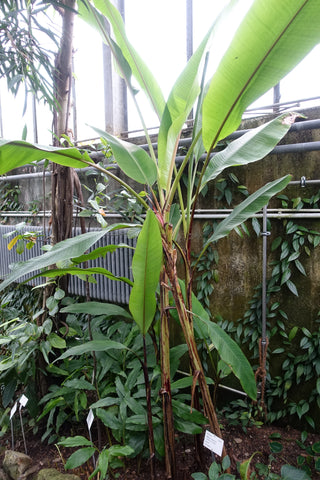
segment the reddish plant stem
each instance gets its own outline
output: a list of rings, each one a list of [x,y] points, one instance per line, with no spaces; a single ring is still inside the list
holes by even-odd
[[[147,362],[147,353],[146,348],[145,335],[143,335],[144,362],[142,364],[145,382],[146,396],[147,406],[148,428],[149,445],[150,457],[149,459],[150,463],[150,479],[155,480],[155,449],[153,429],[152,418],[151,394],[151,390],[148,373]]]
[[[221,438],[222,436],[219,424],[208,386],[205,377],[202,364],[198,353],[197,346],[194,335],[192,315],[189,313],[191,305],[189,305],[189,309],[187,310],[184,298],[179,284],[176,266],[177,254],[176,250],[173,248],[169,237],[169,243],[167,236],[163,236],[163,244],[165,256],[166,270],[170,283],[179,319],[188,348],[189,358],[193,375],[197,375],[197,378],[203,402],[204,412],[208,419],[212,432]],[[223,452],[223,456],[227,455],[224,447]]]
[[[168,288],[167,286],[168,280],[164,267],[160,277],[160,297],[161,319],[161,340],[160,344],[161,352],[161,388],[163,415],[164,437],[165,455],[166,477],[168,479],[176,479],[175,439],[174,434],[174,426],[172,406],[172,401],[170,375],[170,350],[169,327],[169,316],[168,312],[169,302]]]

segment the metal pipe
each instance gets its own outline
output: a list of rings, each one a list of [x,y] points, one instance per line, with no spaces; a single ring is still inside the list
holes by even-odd
[[[32,109],[33,127],[33,139],[34,143],[38,143],[38,135],[37,116],[37,111],[36,98],[35,94],[32,94]]]
[[[269,154],[274,154],[297,153],[311,151],[320,151],[320,141],[316,141],[314,142],[308,142],[293,144],[276,146]],[[313,120],[309,120],[295,123],[291,127],[289,131],[290,132],[300,131],[312,129],[320,129],[320,119]],[[0,176],[0,181],[11,181],[29,178],[35,178],[43,175],[43,172],[34,172],[34,173],[5,176]],[[226,140],[232,140],[241,136],[250,130],[239,130],[226,137]],[[183,146],[187,147],[191,145],[191,138],[184,138],[179,141],[179,146]],[[99,152],[93,152],[89,155],[96,161],[99,161],[100,157],[102,160],[105,156]],[[176,159],[178,163],[183,161],[184,156],[177,156]],[[139,146],[147,151],[149,145],[145,144],[141,145]],[[316,180],[307,180],[306,183],[311,184],[317,182]],[[157,142],[152,143],[153,148],[157,148]],[[79,170],[84,171],[91,167],[87,167]],[[49,172],[45,172],[46,176],[52,174]],[[290,182],[290,184],[299,183],[298,181],[294,182]]]
[[[272,109],[276,106],[280,107],[283,106],[297,105],[303,102],[306,102],[315,100],[319,100],[320,98],[319,96],[315,96],[317,97],[313,97],[295,100],[283,102],[275,104],[271,104],[264,106],[248,109],[244,112],[245,114],[249,112],[254,112],[258,110],[267,109]]]
[[[262,354],[262,359],[264,356],[266,345],[266,318],[267,296],[266,286],[267,278],[267,237],[271,234],[267,230],[267,208],[266,204],[263,208],[263,223],[262,230],[261,234],[263,243],[262,248],[262,256],[263,254],[262,263],[262,326],[261,324],[262,330],[261,338]],[[262,366],[265,367],[265,365]]]
[[[274,108],[279,107],[301,107],[301,103],[312,101],[320,99],[320,96],[316,96],[314,97],[300,99],[284,102],[283,102],[276,104],[270,104],[265,106],[257,107],[250,109],[245,110],[244,115],[244,116],[249,113],[254,112],[258,112],[262,110],[271,110],[270,114]],[[131,134],[136,133],[144,133],[143,129],[136,129],[134,130],[122,132],[126,137]],[[158,126],[148,127],[148,131],[154,130],[158,130],[159,128],[159,124]]]
[[[277,219],[290,218],[313,219],[320,219],[320,209],[304,209],[299,211],[292,209],[267,209],[268,218]],[[211,210],[196,211],[195,216],[196,219],[208,220],[221,219],[227,218],[232,211],[231,209],[227,209],[223,210]],[[29,211],[0,211],[0,217],[24,217],[29,218],[42,217],[44,216],[49,218],[51,215],[51,211],[39,211],[37,215],[36,215]],[[106,212],[105,217],[107,219],[123,219],[122,214]],[[263,212],[261,210],[250,218],[263,218]],[[78,217],[77,212],[74,212],[74,217]]]
[[[47,176],[51,176],[51,172],[47,171],[45,172],[36,172],[25,174],[21,174],[4,176],[0,176],[0,181],[8,181],[23,180],[27,180],[31,178],[36,178],[43,177],[43,175]]]
[[[300,153],[316,151],[320,151],[320,141],[313,142],[309,142],[276,146],[272,151],[270,151],[268,155],[286,154],[291,153]],[[182,163],[185,157],[186,156],[176,156],[176,162],[178,165]],[[206,153],[199,158],[204,161],[206,158]],[[211,156],[215,156],[214,152]]]
[[[289,132],[298,132],[306,130],[320,129],[320,119],[315,119],[311,120],[307,120],[301,121],[295,123],[290,127]],[[240,137],[246,133],[250,131],[250,129],[240,129],[242,130],[237,130],[225,138],[223,141],[228,141],[233,140]],[[187,147],[191,145],[192,139],[188,137],[189,138],[181,138],[179,142],[179,146],[185,146]],[[139,146],[148,151],[148,144],[143,144]],[[157,142],[152,143],[153,148],[157,148]]]

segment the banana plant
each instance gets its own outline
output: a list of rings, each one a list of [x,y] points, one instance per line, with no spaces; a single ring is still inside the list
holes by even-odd
[[[204,408],[212,432],[221,437],[221,432],[197,348],[194,332],[194,320],[192,286],[194,270],[191,266],[191,242],[195,210],[199,194],[209,181],[213,181],[225,168],[235,165],[247,165],[265,157],[284,136],[296,118],[295,114],[285,114],[235,140],[219,153],[214,152],[217,143],[238,128],[244,111],[250,104],[278,82],[320,41],[320,3],[316,0],[254,0],[212,77],[208,80],[205,71],[209,43],[213,45],[212,52],[219,51],[219,45],[215,45],[216,32],[238,1],[231,1],[210,29],[175,83],[167,100],[163,96],[157,81],[127,38],[121,15],[109,0],[82,0],[79,4],[79,15],[99,32],[112,51],[119,72],[125,80],[139,113],[149,147],[149,152],[98,129],[94,130],[109,143],[118,166],[128,177],[138,182],[147,194],[147,200],[112,172],[92,162],[87,154],[74,149],[43,148],[24,142],[0,141],[0,173],[44,157],[57,163],[74,167],[91,166],[120,182],[147,209],[146,221],[142,227],[140,246],[135,255],[134,262],[136,273],[129,305],[133,316],[144,334],[148,332],[154,307],[155,288],[161,271],[160,294],[161,315],[162,393],[164,404],[164,424],[167,458],[174,445],[168,353],[169,291],[174,299],[174,305],[188,349],[194,389],[198,383]],[[283,189],[291,179],[289,175],[271,182],[251,195],[220,223],[202,250],[200,257],[211,243],[224,237],[266,205],[271,197]],[[230,367],[240,378],[244,389],[252,399],[257,398],[253,371],[241,351],[234,350],[225,333],[214,327],[212,320],[197,320]],[[146,95],[159,119],[158,151],[154,149],[136,98],[133,78]],[[196,103],[196,112],[191,145],[179,168],[175,162],[182,128]],[[168,479],[175,476],[174,457],[166,460]],[[184,269],[184,284],[180,282],[177,273],[177,259],[182,258]],[[162,240],[153,243],[153,254],[149,256],[151,225],[153,234]],[[187,172],[187,191],[183,191],[181,177]],[[177,220],[173,214],[177,207],[173,202],[178,202],[180,214]],[[112,28],[112,38],[106,26],[105,18]],[[149,260],[158,266],[154,270],[149,265]],[[241,375],[237,366],[239,362],[243,366]],[[5,283],[12,281],[10,276]]]

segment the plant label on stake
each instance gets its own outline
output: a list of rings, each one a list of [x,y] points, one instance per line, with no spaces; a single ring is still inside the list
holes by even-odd
[[[86,419],[88,428],[90,441],[92,442],[91,427],[94,419],[94,415],[92,411],[92,409],[90,409]],[[93,459],[93,463],[94,469],[96,466],[95,457],[93,454],[92,459]]]
[[[25,407],[28,401],[28,399],[24,394],[20,397],[19,401],[20,405],[20,410],[23,407]]]
[[[20,397],[19,402],[20,403],[19,410],[19,414],[20,418],[21,428],[24,444],[25,449],[25,453],[27,456],[27,449],[25,437],[23,424],[21,411],[23,407],[25,407],[28,401],[28,399],[24,394]]]
[[[215,435],[210,432],[210,431],[206,430],[204,439],[203,444],[205,447],[209,449],[216,454],[220,456],[222,455],[223,448],[224,442],[222,439]]]
[[[13,422],[13,417],[15,413],[17,410],[17,402],[15,402],[15,403],[11,409],[10,414],[11,431],[12,441],[12,450],[14,450],[14,439]]]

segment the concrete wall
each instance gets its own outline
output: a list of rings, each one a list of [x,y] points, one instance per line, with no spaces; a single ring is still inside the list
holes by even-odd
[[[235,322],[242,317],[248,308],[256,287],[262,281],[262,237],[257,237],[248,222],[250,236],[239,237],[235,232],[218,243],[219,262],[218,267],[219,279],[210,298],[212,313],[230,321]],[[308,275],[295,274],[292,278],[298,289],[299,297],[294,296],[287,288],[283,288],[280,294],[272,299],[281,301],[281,308],[289,315],[285,325],[289,328],[295,326],[306,327],[312,331],[318,329],[317,316],[320,306],[320,246],[308,256],[304,255],[301,260]],[[320,151],[313,152],[295,153],[283,155],[270,155],[265,159],[250,165],[250,167],[233,168],[223,173],[224,178],[231,171],[237,176],[241,184],[245,185],[251,194],[267,182],[291,173],[293,180],[299,181],[303,175],[308,180],[320,180]],[[50,179],[46,177],[44,185],[41,179],[27,178],[19,181],[21,192],[21,202],[26,210],[33,201],[42,201],[45,184],[46,209],[50,209]],[[316,141],[320,139],[320,129],[289,133],[282,142],[287,144]],[[310,197],[318,191],[320,185],[308,185],[302,189],[300,185],[289,185],[283,193],[290,198],[303,197]],[[217,201],[217,187],[212,185],[204,199],[199,204],[199,209],[213,209],[227,207],[226,203]],[[279,219],[272,219],[270,228],[271,234],[268,238],[268,263],[277,257],[271,251],[271,242],[278,236],[284,236],[283,221]],[[193,252],[198,252],[203,243],[202,230],[205,223],[210,220],[200,219],[195,222],[192,243]],[[320,219],[298,219],[299,224],[320,232]],[[251,128],[270,119],[268,118],[244,121],[240,128]],[[320,108],[314,108],[302,112],[309,119],[320,119]],[[81,181],[92,188],[94,184],[93,177],[81,175]],[[273,199],[270,203],[270,208],[282,208],[279,200]],[[272,365],[273,374],[277,374],[281,358]],[[235,193],[232,207],[242,199],[241,195]],[[31,224],[41,224],[42,219],[35,217],[31,219]],[[275,348],[280,339],[275,338],[271,343],[271,349]],[[17,222],[25,218],[14,217],[11,221]],[[110,184],[110,190],[117,188],[115,184]],[[137,143],[144,143],[143,139],[137,139]],[[270,276],[271,267],[267,267]],[[141,190],[141,186],[134,186]]]
[[[250,238],[245,235],[241,238],[234,232],[227,238],[220,241],[217,247],[220,259],[218,268],[220,281],[216,284],[212,298],[212,313],[220,314],[227,319],[235,321],[242,316],[247,307],[256,285],[260,283],[262,272],[262,237],[257,238],[255,233],[251,230]],[[320,151],[298,153],[283,155],[270,155],[266,158],[247,167],[233,168],[223,173],[224,178],[230,170],[236,174],[241,184],[245,185],[250,193],[256,190],[267,182],[291,173],[293,180],[299,180],[303,175],[308,180],[320,179],[320,170],[318,166],[320,159]],[[292,322],[299,318],[304,318],[304,322],[312,322],[320,306],[319,297],[320,271],[317,267],[320,253],[316,250],[309,259],[305,259],[305,264],[308,274],[306,279],[299,278],[295,279],[300,286],[300,295],[297,300],[288,291],[287,298],[287,308],[292,314]],[[18,182],[21,190],[20,201],[26,211],[32,204],[37,203],[42,210],[42,199],[46,198],[45,209],[50,210],[50,177],[43,178],[31,178],[27,176],[30,171],[29,167],[18,171],[25,172],[26,176]],[[320,140],[320,129],[287,134],[282,143],[293,143]],[[211,209],[228,207],[225,202],[216,201],[217,190],[213,183],[199,205],[200,209]],[[318,191],[318,186],[308,186],[304,190],[299,186],[288,186],[284,192],[290,199],[299,196],[308,197]],[[195,225],[193,239],[193,248],[196,253],[202,247],[202,229],[206,220],[198,220]],[[282,222],[278,220],[272,220],[272,232],[268,240],[269,246],[275,237],[282,234],[281,227]],[[267,121],[272,117],[264,118],[245,120],[240,128],[251,128]],[[314,108],[301,112],[309,119],[315,119],[320,118],[320,108]],[[94,177],[80,174],[81,182],[93,189],[94,183]],[[34,216],[29,221],[33,224],[42,224],[42,218]],[[269,206],[275,208],[281,207],[280,201],[272,200]],[[235,192],[233,206],[244,198]],[[315,229],[320,227],[319,221],[313,221],[309,226]],[[10,219],[10,223],[17,223],[25,218],[14,217]],[[109,186],[109,191],[113,191],[119,187],[112,181]],[[131,184],[140,191],[142,186]],[[87,190],[83,189],[85,197],[89,195]],[[143,143],[143,139],[136,139],[137,143]],[[98,225],[91,222],[92,227]]]

